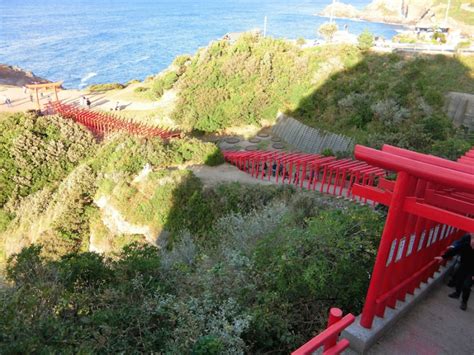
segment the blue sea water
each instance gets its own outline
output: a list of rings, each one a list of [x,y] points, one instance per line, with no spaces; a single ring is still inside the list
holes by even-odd
[[[167,67],[176,55],[195,52],[199,48],[229,32],[237,32],[263,27],[264,15],[268,18],[267,31],[269,36],[291,38],[315,38],[315,29],[328,19],[316,16],[331,0],[232,0],[70,0],[0,0],[0,63],[19,66],[49,80],[64,80],[66,88],[76,88],[96,83],[113,82],[126,82],[132,79],[142,79]],[[391,38],[399,27],[384,24],[338,20],[339,26],[349,25],[349,31],[358,34],[366,28],[377,35]],[[367,4],[369,0],[354,0],[349,2],[360,8]]]

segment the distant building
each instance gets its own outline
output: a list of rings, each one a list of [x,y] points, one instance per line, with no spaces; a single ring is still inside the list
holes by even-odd
[[[438,25],[433,22],[428,18],[426,17],[421,20],[415,25],[415,31],[418,33],[431,33],[435,32],[448,33],[449,31],[449,27],[445,26]]]

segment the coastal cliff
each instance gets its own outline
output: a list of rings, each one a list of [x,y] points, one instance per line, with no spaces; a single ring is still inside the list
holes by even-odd
[[[378,22],[407,25],[416,25],[422,23],[425,25],[430,25],[435,26],[443,23],[447,4],[439,4],[432,0],[374,0],[362,10],[358,10],[354,6],[339,2],[329,5],[319,14],[320,16],[356,19],[373,22]],[[459,16],[456,18],[450,17],[448,20],[448,27],[455,28],[467,32],[472,32],[474,25],[467,17]],[[451,10],[458,10],[454,3]],[[452,13],[458,14],[458,11],[452,11]]]
[[[51,82],[47,80],[37,76],[30,71],[26,71],[20,68],[15,66],[11,66],[4,64],[0,64],[0,85],[21,86],[29,84],[38,83],[46,83]]]

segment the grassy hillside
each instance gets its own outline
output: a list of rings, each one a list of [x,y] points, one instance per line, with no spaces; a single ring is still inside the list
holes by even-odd
[[[239,353],[289,352],[304,342],[325,325],[327,308],[335,305],[354,312],[360,311],[383,222],[382,217],[369,208],[287,187],[228,184],[206,188],[184,165],[189,163],[214,165],[223,162],[216,145],[192,139],[164,141],[118,135],[99,143],[80,127],[57,117],[14,115],[3,120],[4,138],[0,143],[0,149],[6,162],[0,171],[1,181],[17,180],[28,172],[29,163],[41,159],[31,181],[19,195],[15,185],[4,193],[2,232],[0,238],[1,254],[10,256],[6,270],[7,284],[0,289],[0,347],[5,353],[58,352],[148,352],[216,354],[224,352]],[[30,136],[31,150],[18,144]]]
[[[468,140],[463,129],[455,129],[443,110],[445,93],[452,91],[474,93],[474,57],[453,58],[442,56],[404,57],[396,54],[389,55],[365,54],[356,65],[330,75],[324,84],[302,99],[295,110],[290,111],[291,115],[310,125],[346,134],[355,138],[360,143],[379,148],[384,142],[413,150],[432,153],[454,159],[458,157],[474,143]]]
[[[474,26],[474,12],[462,8],[463,4],[466,5],[470,5],[470,9],[474,9],[474,4],[471,2],[463,0],[450,0],[451,5],[449,12],[449,17],[450,17],[459,22],[472,26]],[[440,5],[437,11],[437,17],[444,20],[446,8],[448,4],[448,0],[435,0],[433,5]]]
[[[18,113],[0,118],[0,256],[10,256],[6,272],[8,284],[0,289],[0,349],[7,353],[65,352],[217,354],[226,353],[289,353],[325,326],[328,306],[337,306],[355,314],[361,310],[384,219],[377,211],[344,201],[287,187],[226,184],[206,188],[187,168],[188,164],[218,165],[224,160],[216,145],[191,138],[168,141],[116,135],[99,143],[79,125],[54,116],[44,117]],[[473,58],[407,57],[395,54],[381,55],[362,51],[352,46],[328,46],[305,49],[284,41],[245,35],[233,44],[221,40],[189,57],[179,57],[167,72],[152,79],[142,94],[157,98],[170,88],[179,89],[178,103],[173,117],[184,129],[197,132],[216,132],[234,125],[263,125],[273,122],[280,109],[308,124],[355,137],[357,141],[373,146],[388,143],[455,158],[472,145],[463,129],[455,129],[443,112],[443,95],[450,90],[473,92]]]
[[[274,122],[278,110],[285,111],[309,125],[352,136],[360,143],[378,147],[383,141],[424,152],[430,152],[452,158],[456,157],[473,143],[466,140],[464,132],[454,128],[443,110],[445,94],[450,91],[474,93],[474,58],[468,57],[425,56],[415,58],[398,54],[378,54],[361,50],[353,46],[327,46],[303,49],[286,41],[245,35],[233,44],[226,41],[215,42],[182,64],[179,76],[175,76],[174,88],[179,89],[179,99],[173,117],[183,128],[206,132],[215,132],[230,126],[249,125],[264,125]]]
[[[3,132],[0,142],[0,185],[0,250],[10,254],[33,242],[46,244],[45,250],[48,254],[57,256],[68,252],[89,249],[89,220],[95,209],[93,201],[97,192],[103,190],[105,186],[123,185],[132,180],[148,163],[152,170],[166,169],[186,163],[207,164],[212,165],[222,163],[222,157],[215,145],[201,142],[194,139],[175,140],[165,143],[158,139],[142,139],[118,135],[98,145],[91,134],[79,125],[55,116],[42,117],[26,114],[17,114],[3,119],[0,123]],[[166,198],[171,199],[171,193]]]
[[[11,260],[7,274],[14,287],[0,290],[0,346],[7,352],[33,352],[37,349],[49,352],[135,352],[191,353],[210,354],[233,353],[287,353],[299,346],[325,325],[328,306],[339,306],[356,313],[360,311],[368,282],[367,274],[373,264],[382,219],[368,209],[350,205],[346,202],[322,198],[312,193],[297,193],[291,190],[273,187],[266,189],[268,202],[255,207],[262,193],[260,187],[223,186],[229,194],[219,195],[226,206],[233,200],[241,206],[254,206],[255,210],[240,209],[220,217],[212,225],[212,239],[197,239],[196,234],[186,231],[170,246],[161,249],[137,244],[125,247],[121,253],[112,258],[92,253],[73,253],[54,261],[44,257],[38,248],[25,249]]]

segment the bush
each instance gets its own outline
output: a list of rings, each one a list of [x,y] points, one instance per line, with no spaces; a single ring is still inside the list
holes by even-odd
[[[171,117],[186,129],[207,132],[215,132],[231,126],[258,125],[265,121],[274,122],[278,110],[287,105],[296,105],[304,92],[311,88],[310,77],[306,75],[309,66],[308,59],[299,47],[284,41],[243,34],[234,44],[223,41],[216,42],[195,56],[187,67],[186,74],[181,77],[178,83],[180,90],[176,108]]]
[[[338,30],[338,27],[336,23],[332,23],[328,22],[323,24],[319,27],[317,32],[328,42],[332,42],[332,40],[335,34]]]
[[[178,79],[179,77],[177,73],[173,71],[169,71],[165,73],[165,74],[158,77],[154,80],[152,86],[151,90],[157,99],[161,97],[166,89],[167,90],[168,90],[172,88],[174,84]]]
[[[304,45],[306,42],[306,40],[302,37],[301,37],[296,40],[296,44],[300,46]]]
[[[122,84],[118,83],[108,83],[104,84],[95,84],[88,87],[89,92],[102,92],[107,91],[124,89],[126,86]]]
[[[437,32],[434,32],[433,37],[432,37],[434,41],[441,43],[443,43],[443,44],[447,42],[446,35],[444,33],[435,31]]]
[[[40,190],[47,186],[56,184],[84,159],[93,152],[95,145],[93,135],[82,126],[57,116],[37,116],[25,114],[14,114],[5,119],[0,121],[0,129],[3,133],[0,139],[0,207],[3,207],[10,199],[10,205],[14,205],[18,199]]]
[[[38,349],[50,352],[133,352],[139,349],[144,352],[177,353],[262,353],[277,350],[285,354],[296,348],[325,326],[328,306],[342,306],[345,311],[356,313],[360,310],[369,280],[367,276],[373,263],[379,234],[383,225],[381,218],[369,209],[351,206],[347,202],[275,187],[261,188],[233,185],[225,186],[220,198],[232,197],[258,208],[245,211],[238,209],[213,221],[214,243],[197,246],[190,235],[160,249],[132,243],[112,259],[92,253],[73,253],[54,261],[44,257],[40,247],[33,246],[12,257],[8,266],[8,274],[15,287],[5,287],[0,294],[0,347],[6,352],[20,351],[28,354]],[[257,194],[266,195],[270,202],[259,208],[254,204],[263,202]]]
[[[455,138],[448,138],[446,141],[439,141],[434,143],[432,149],[432,154],[437,156],[442,157],[447,159],[456,160],[461,156],[465,154],[472,146],[469,142],[463,139]]]
[[[224,158],[219,148],[215,145],[211,143],[205,143],[197,139],[193,139],[189,140],[185,139],[181,139],[177,140],[172,140],[170,143],[171,147],[170,148],[176,155],[176,162],[181,163],[185,162],[202,163],[211,166],[216,166],[224,163]]]
[[[3,209],[0,209],[0,233],[4,232],[7,228],[8,225],[12,219],[12,215]]]
[[[366,29],[358,36],[358,45],[359,49],[364,50],[364,51],[369,49],[374,46],[374,36],[371,32]]]
[[[149,91],[149,89],[145,87],[138,87],[134,89],[134,92],[139,93],[141,93]]]
[[[407,34],[396,34],[392,39],[393,42],[398,43],[407,43],[412,44],[417,43],[417,41],[416,37],[411,36]]]

